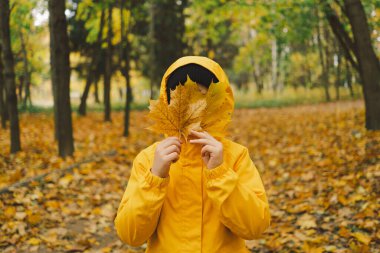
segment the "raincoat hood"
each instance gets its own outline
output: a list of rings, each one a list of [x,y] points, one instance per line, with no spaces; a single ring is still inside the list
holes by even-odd
[[[232,113],[234,109],[234,99],[233,92],[230,85],[228,78],[226,74],[219,64],[211,59],[203,56],[185,56],[178,59],[173,63],[169,67],[166,71],[161,81],[160,92],[160,97],[167,101],[166,87],[168,78],[169,78],[170,74],[174,72],[178,68],[188,64],[197,64],[209,70],[218,78],[219,82],[225,82],[227,87],[224,92],[226,93],[225,99],[226,107]],[[226,125],[230,122],[226,120],[225,125]],[[166,135],[165,133],[165,137],[169,137]]]

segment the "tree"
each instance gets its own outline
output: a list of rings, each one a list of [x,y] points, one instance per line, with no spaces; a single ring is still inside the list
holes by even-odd
[[[74,144],[72,126],[70,98],[70,73],[69,48],[67,30],[67,24],[65,14],[65,0],[49,0],[48,8],[49,12],[50,47],[51,76],[53,87],[56,136],[57,135],[59,155],[62,157],[71,156],[74,151]]]
[[[120,48],[119,65],[121,72],[125,78],[126,84],[126,95],[124,115],[124,127],[123,136],[127,137],[129,135],[130,109],[131,102],[132,98],[132,91],[130,77],[130,59],[131,43],[129,40],[128,35],[131,29],[131,19],[132,15],[131,14],[132,10],[131,5],[131,0],[128,1],[128,5],[130,13],[128,17],[128,26],[126,27],[125,23],[125,19],[124,10],[126,2],[125,0],[119,0],[120,8],[120,31],[121,35]]]
[[[21,47],[23,66],[23,81],[24,85],[25,93],[23,101],[23,107],[26,108],[27,104],[28,100],[29,101],[29,105],[32,106],[32,103],[30,94],[31,76],[31,72],[29,64],[28,55],[27,48],[26,50],[26,45],[23,32],[20,29],[19,35],[20,37]],[[20,95],[21,93],[21,88],[20,90]],[[19,97],[22,99],[22,96]]]
[[[105,10],[103,7],[101,14],[99,26],[99,29],[97,37],[97,41],[92,49],[92,55],[88,64],[88,66],[86,82],[85,88],[81,97],[81,100],[78,112],[81,115],[86,115],[86,102],[89,94],[90,88],[93,83],[97,86],[97,81],[95,75],[96,69],[98,65],[100,59],[100,55],[99,52],[101,49],[102,37],[102,33],[104,25],[105,15]]]
[[[149,68],[151,68],[150,81],[151,79],[151,96],[153,99],[153,86],[159,87],[161,78],[168,67],[176,60],[183,55],[186,45],[184,42],[185,26],[185,17],[184,10],[187,5],[187,0],[178,1],[174,0],[152,0],[150,8],[151,19],[150,22],[150,30],[151,50]]]
[[[330,4],[325,1],[324,5],[326,17],[334,33],[341,45],[346,57],[354,68],[358,71],[361,78],[366,110],[366,128],[369,130],[380,130],[380,62],[376,55],[372,45],[369,26],[363,6],[360,0],[344,0],[344,5],[339,5],[343,13],[345,14],[349,21],[353,36],[353,39],[344,28],[342,22]]]
[[[322,41],[321,22],[319,16],[318,8],[316,8],[316,17],[318,18],[317,29],[317,42],[320,61],[320,62],[322,69],[321,82],[322,80],[325,94],[326,101],[330,101],[329,86],[329,79],[327,61],[328,63],[327,57],[329,57],[327,50],[323,50],[323,48],[327,48],[328,44],[324,46]],[[326,52],[325,56],[324,52]]]
[[[345,0],[344,4],[353,32],[354,41],[357,51],[356,55],[359,63],[360,74],[363,82],[363,93],[365,98],[366,112],[366,128],[372,130],[380,130],[380,62],[376,55],[372,45],[367,19],[362,5],[359,0]]]
[[[5,86],[6,96],[7,105],[10,123],[11,137],[11,153],[15,153],[21,150],[19,123],[17,104],[17,99],[15,81],[14,64],[14,60],[11,46],[10,35],[9,17],[10,18],[9,0],[0,0],[0,36],[2,52],[2,57],[4,65]]]
[[[108,16],[107,23],[108,27],[107,36],[107,47],[105,63],[104,76],[104,121],[111,121],[111,99],[110,95],[111,91],[111,87],[112,67],[112,55],[113,51],[112,42],[112,14],[113,4],[110,0],[108,4]]]
[[[0,44],[0,109],[1,125],[3,129],[6,129],[6,123],[7,119],[5,97],[5,89],[3,71],[4,67],[2,63],[2,59],[1,42]]]
[[[22,104],[22,108],[26,108],[27,104],[32,105],[31,96],[31,88],[32,84],[39,84],[44,75],[43,70],[48,70],[45,63],[40,59],[46,56],[48,50],[42,48],[44,43],[41,43],[41,39],[46,38],[46,30],[45,26],[36,25],[37,20],[33,11],[45,9],[45,4],[38,0],[18,0],[16,1],[11,1],[12,9],[10,17],[11,40],[13,55],[14,53],[15,75],[16,85],[19,104]]]

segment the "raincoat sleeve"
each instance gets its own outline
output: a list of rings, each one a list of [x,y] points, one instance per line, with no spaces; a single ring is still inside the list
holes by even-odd
[[[225,161],[216,168],[205,170],[206,184],[206,191],[208,196],[220,211],[220,221],[234,233],[243,239],[250,240],[258,238],[269,226],[271,218],[266,193],[261,178],[257,169],[249,155],[248,149],[245,146],[234,165],[229,166]]]
[[[149,239],[149,238],[155,231],[166,194],[170,176],[163,178],[153,175],[150,170],[151,163],[149,161],[150,159],[146,153],[140,152],[133,161],[130,178],[118,209],[116,217],[114,221],[115,228],[120,239],[124,242],[132,246],[139,246]]]

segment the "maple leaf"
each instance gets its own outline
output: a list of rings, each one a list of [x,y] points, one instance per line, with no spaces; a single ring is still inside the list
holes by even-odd
[[[209,133],[214,136],[222,136],[226,133],[228,123],[231,121],[231,117],[233,108],[228,104],[227,98],[227,94],[226,90],[228,86],[226,82],[218,82],[216,83],[212,82],[210,86],[206,95],[206,99],[207,105],[201,121],[201,128]]]
[[[206,106],[206,98],[199,90],[197,84],[188,77],[184,85],[178,85],[175,89],[170,91],[170,96],[171,98],[169,106],[163,97],[161,97],[157,100],[150,100],[149,113],[147,116],[155,122],[152,126],[145,128],[155,132],[169,135],[170,136],[176,136],[179,138],[183,138],[187,143],[187,137],[189,134],[191,129],[197,130],[201,130],[201,121],[202,115]]]
[[[231,120],[231,116],[233,108],[229,105],[226,91],[229,85],[225,82],[211,83],[205,96],[200,92],[196,82],[192,81],[188,75],[185,83],[178,91],[178,98],[172,98],[173,102],[168,107],[163,98],[150,101],[150,107],[151,111],[148,117],[156,121],[156,125],[146,128],[159,133],[165,133],[171,136],[183,136],[186,140],[190,129],[200,130],[204,130],[214,136],[224,136],[227,129],[227,125]],[[192,120],[178,123],[178,119],[184,118],[179,115],[184,115],[195,110]],[[171,97],[175,96],[177,88],[173,91],[171,91]],[[203,109],[204,100],[206,104]],[[153,112],[151,108],[155,108]],[[199,116],[200,118],[200,122],[198,122]]]

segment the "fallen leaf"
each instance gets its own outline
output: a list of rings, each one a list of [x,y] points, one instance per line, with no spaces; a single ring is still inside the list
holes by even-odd
[[[30,238],[28,241],[28,244],[33,245],[39,245],[41,241],[40,239],[33,237],[34,238]]]
[[[368,235],[360,232],[355,232],[350,234],[355,237],[358,241],[366,245],[370,245],[369,244],[371,240],[371,236]]]
[[[302,229],[307,228],[313,228],[317,227],[315,217],[311,215],[307,214],[304,214],[298,219],[296,224],[300,226]]]

